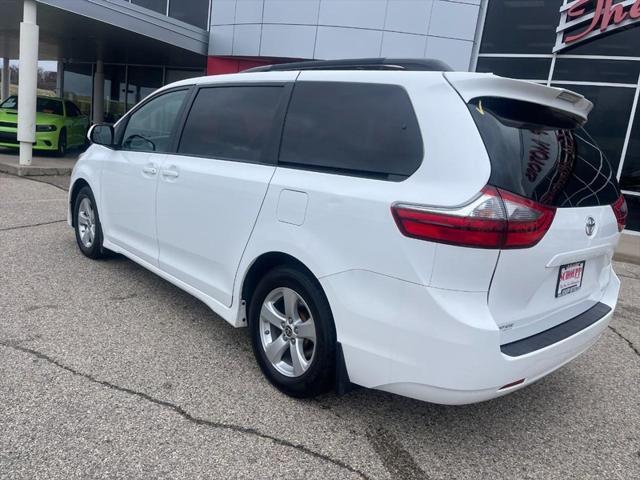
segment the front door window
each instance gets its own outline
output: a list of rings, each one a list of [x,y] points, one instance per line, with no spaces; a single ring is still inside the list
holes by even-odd
[[[127,123],[122,140],[122,149],[127,150],[154,152],[159,153],[168,151],[174,127],[176,120],[188,91],[184,90],[179,90],[160,95],[146,103],[133,113]]]

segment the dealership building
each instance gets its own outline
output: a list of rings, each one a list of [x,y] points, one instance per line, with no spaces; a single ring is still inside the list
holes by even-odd
[[[628,234],[640,236],[640,110],[638,106],[640,90],[640,0],[553,0],[545,1],[497,0],[0,0],[0,56],[6,59],[29,58],[58,61],[58,94],[76,102],[94,121],[114,122],[141,99],[161,85],[192,76],[237,72],[253,66],[294,60],[372,57],[425,57],[443,60],[454,69],[487,72],[575,90],[595,103],[587,128],[599,144],[617,173],[629,207]],[[7,96],[8,82],[3,80],[2,98]],[[2,79],[9,77],[5,66]],[[21,83],[27,78],[21,69]]]

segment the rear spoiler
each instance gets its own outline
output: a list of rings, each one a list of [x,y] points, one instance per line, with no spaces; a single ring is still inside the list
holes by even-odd
[[[561,88],[550,87],[527,81],[517,80],[502,77],[491,74],[456,72],[446,72],[442,74],[448,82],[458,93],[467,104],[475,98],[484,97],[491,97],[506,98],[539,104],[558,110],[566,112],[573,117],[581,120],[582,124],[586,123],[589,114],[593,107],[593,103],[578,93]]]

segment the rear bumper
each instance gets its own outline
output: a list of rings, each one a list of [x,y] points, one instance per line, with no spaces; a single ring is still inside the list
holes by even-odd
[[[486,292],[463,292],[430,288],[365,271],[350,271],[320,279],[333,309],[338,339],[342,344],[348,375],[353,383],[425,401],[446,404],[465,404],[487,400],[515,391],[536,381],[575,358],[595,343],[610,321],[618,298],[619,281],[613,272],[600,302],[608,312],[585,327],[551,344],[517,356],[507,355],[501,351],[499,330],[488,308]],[[523,382],[508,388],[501,388],[522,378]]]
[[[505,344],[501,345],[501,352],[510,357],[517,357],[538,351],[542,349],[555,344],[578,333],[601,320],[612,311],[611,307],[599,302],[590,308],[582,313],[566,321],[547,330],[538,333],[529,337]]]

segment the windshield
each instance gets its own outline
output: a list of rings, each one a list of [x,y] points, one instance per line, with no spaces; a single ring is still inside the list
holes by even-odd
[[[37,98],[36,110],[38,113],[53,114],[63,116],[63,109],[62,102],[57,99],[42,97]],[[18,109],[18,96],[10,96],[5,101],[0,104],[0,108],[13,109]]]
[[[613,204],[621,195],[612,167],[592,137],[573,119],[556,110],[536,104],[508,99],[491,97],[472,100],[468,106],[485,144],[492,166],[490,184],[547,205],[559,207],[586,207]]]

